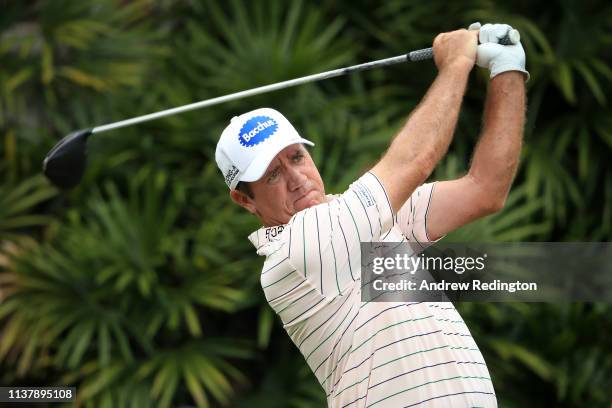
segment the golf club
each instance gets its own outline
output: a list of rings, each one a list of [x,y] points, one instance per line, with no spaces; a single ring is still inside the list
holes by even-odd
[[[61,139],[48,153],[43,162],[43,172],[52,183],[61,188],[68,189],[77,185],[82,178],[86,167],[87,157],[87,141],[89,136],[111,130],[153,120],[163,117],[215,105],[242,98],[308,83],[380,67],[388,66],[404,62],[414,62],[433,58],[433,48],[426,48],[398,56],[355,65],[254,88],[181,106],[112,123],[73,132]],[[516,44],[520,39],[518,31],[513,29],[508,31],[504,37],[498,40],[503,45]]]

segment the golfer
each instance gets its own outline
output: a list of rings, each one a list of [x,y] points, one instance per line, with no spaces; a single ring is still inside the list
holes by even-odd
[[[518,164],[525,111],[525,56],[520,43],[506,47],[497,43],[510,26],[486,24],[478,30],[460,30],[438,35],[432,43],[438,74],[420,104],[414,109],[382,158],[340,195],[327,195],[320,174],[305,146],[314,144],[300,136],[288,120],[275,109],[261,108],[233,118],[222,134],[216,149],[216,161],[230,189],[231,200],[258,217],[264,226],[249,236],[259,255],[266,257],[260,279],[267,299],[325,391],[329,407],[497,407],[494,389],[485,361],[461,316],[450,302],[361,302],[360,242],[409,242],[412,248],[424,248],[460,226],[503,209]],[[484,112],[484,124],[468,173],[459,179],[424,184],[451,142],[470,73],[475,64],[489,69],[491,77]]]

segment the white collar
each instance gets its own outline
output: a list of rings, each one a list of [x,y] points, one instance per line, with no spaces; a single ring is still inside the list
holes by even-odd
[[[267,227],[263,227],[255,231],[248,236],[248,238],[255,247],[258,250],[262,248],[267,244],[276,241],[280,238],[281,234],[288,224],[283,224],[275,226]],[[340,196],[341,195],[335,194],[327,194],[326,196],[328,199],[330,201]]]
[[[250,234],[248,238],[255,247],[255,248],[259,249],[270,242],[275,241],[279,238],[283,230],[286,228],[287,224],[268,227],[263,227],[257,230]]]

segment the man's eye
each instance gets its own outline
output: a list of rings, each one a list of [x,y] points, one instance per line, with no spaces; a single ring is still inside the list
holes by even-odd
[[[293,158],[294,161],[296,162],[300,162],[304,157],[305,156],[301,153],[296,153]]]
[[[270,174],[267,180],[269,182],[273,181],[278,177],[279,173],[280,173],[278,169],[274,169]]]

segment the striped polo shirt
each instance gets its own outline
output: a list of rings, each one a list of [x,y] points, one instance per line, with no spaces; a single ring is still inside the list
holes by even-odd
[[[266,256],[261,275],[261,282],[267,301],[282,321],[285,329],[306,360],[325,392],[329,407],[345,408],[428,407],[497,407],[496,397],[485,361],[461,316],[451,302],[361,302],[361,263],[360,242],[406,242],[410,252],[419,253],[430,243],[426,232],[427,212],[435,183],[424,184],[415,191],[398,213],[394,214],[383,186],[373,173],[368,172],[351,185],[344,194],[327,196],[331,201],[297,212],[287,224],[260,229],[249,236],[259,255]]]

